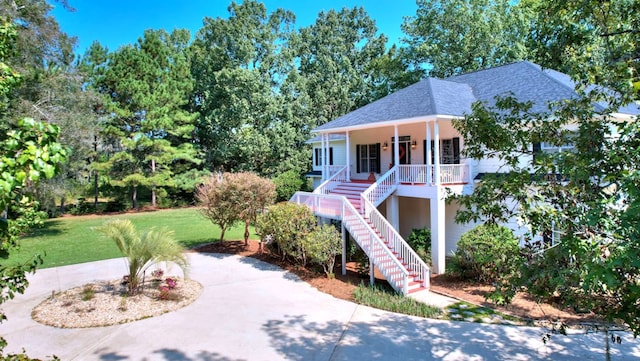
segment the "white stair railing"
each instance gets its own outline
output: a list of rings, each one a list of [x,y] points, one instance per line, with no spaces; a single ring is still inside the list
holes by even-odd
[[[394,166],[379,178],[368,188],[360,195],[376,207],[380,204],[397,189],[398,180],[397,179],[397,166]],[[365,205],[361,203],[361,209],[365,210]]]
[[[339,216],[346,228],[364,252],[396,291],[407,295],[409,291],[409,280],[411,275],[408,269],[389,248],[369,224],[355,208],[344,196],[328,195],[304,192],[296,192],[290,201],[307,206],[317,215],[327,214],[327,210],[330,205],[337,206],[333,213],[340,212]]]
[[[420,281],[423,287],[428,288],[430,279],[430,269],[425,263],[406,242],[384,216],[378,212],[377,207],[381,203],[396,190],[397,186],[398,175],[397,166],[394,166],[365,191],[361,195],[361,207],[364,216],[386,241],[386,245],[392,249],[410,272]]]
[[[423,261],[400,235],[395,229],[377,209],[373,204],[363,197],[362,201],[364,205],[365,212],[364,216],[386,241],[386,245],[396,254],[399,259],[405,266],[410,273],[418,279],[423,287],[429,288],[430,276],[430,267]]]
[[[347,182],[347,166],[343,166],[338,170],[336,170],[334,175],[333,175],[317,187],[313,192],[317,194],[328,194],[336,187],[341,183]]]

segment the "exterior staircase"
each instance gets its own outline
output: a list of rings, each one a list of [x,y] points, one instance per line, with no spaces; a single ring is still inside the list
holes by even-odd
[[[374,183],[366,182],[351,182],[347,181],[344,171],[339,172],[325,182],[312,193],[298,192],[292,197],[291,201],[309,206],[317,216],[333,218],[341,220],[344,226],[365,253],[373,264],[397,292],[407,295],[428,289],[430,272],[429,268],[409,246],[398,233],[376,209],[395,189],[395,168],[393,168]]]
[[[371,182],[345,182],[337,185],[335,188],[328,192],[328,194],[340,196],[344,196],[354,207],[358,212],[362,214],[361,203],[361,194],[365,192],[372,184]]]

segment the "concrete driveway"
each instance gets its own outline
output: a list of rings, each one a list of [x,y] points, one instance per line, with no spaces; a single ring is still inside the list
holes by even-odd
[[[23,347],[31,357],[43,357],[55,354],[63,360],[170,360],[174,361],[297,360],[590,360],[604,360],[605,334],[574,332],[568,336],[554,335],[546,346],[541,340],[544,330],[537,328],[443,321],[406,316],[378,310],[337,299],[316,290],[292,274],[272,265],[250,258],[217,254],[189,254],[191,264],[190,277],[204,285],[203,293],[194,303],[178,311],[152,318],[121,325],[84,329],[60,329],[39,324],[30,318],[31,310],[54,291],[60,291],[96,280],[117,279],[127,272],[122,258],[42,270],[31,276],[28,291],[1,306],[9,319],[0,326],[0,333],[9,343],[8,351],[19,352]],[[612,360],[640,360],[640,340],[636,340],[629,334],[623,334],[623,344],[612,345]]]

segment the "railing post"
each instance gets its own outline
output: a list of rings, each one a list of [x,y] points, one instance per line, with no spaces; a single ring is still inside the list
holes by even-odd
[[[341,226],[342,249],[342,253],[341,260],[342,263],[341,268],[341,272],[343,276],[346,275],[346,262],[347,246],[347,242],[346,231],[343,217],[342,215],[344,214],[344,210],[340,211],[342,212],[341,219],[342,219]],[[344,201],[341,203],[343,203],[342,208],[344,208]]]
[[[408,277],[407,275],[403,275],[403,293],[405,296],[408,295]]]

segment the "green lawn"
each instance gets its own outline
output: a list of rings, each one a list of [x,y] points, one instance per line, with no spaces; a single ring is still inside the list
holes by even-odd
[[[81,263],[118,257],[122,256],[113,241],[107,239],[93,229],[112,219],[130,219],[140,232],[153,227],[166,227],[175,232],[175,238],[183,245],[188,248],[218,240],[220,233],[220,229],[202,216],[193,208],[179,209],[106,216],[90,216],[70,217],[47,220],[43,228],[37,229],[30,235],[20,240],[20,249],[13,251],[8,259],[0,262],[16,263],[26,261],[36,253],[45,254],[43,268]],[[241,225],[227,230],[225,239],[230,240],[243,238],[245,228]]]

